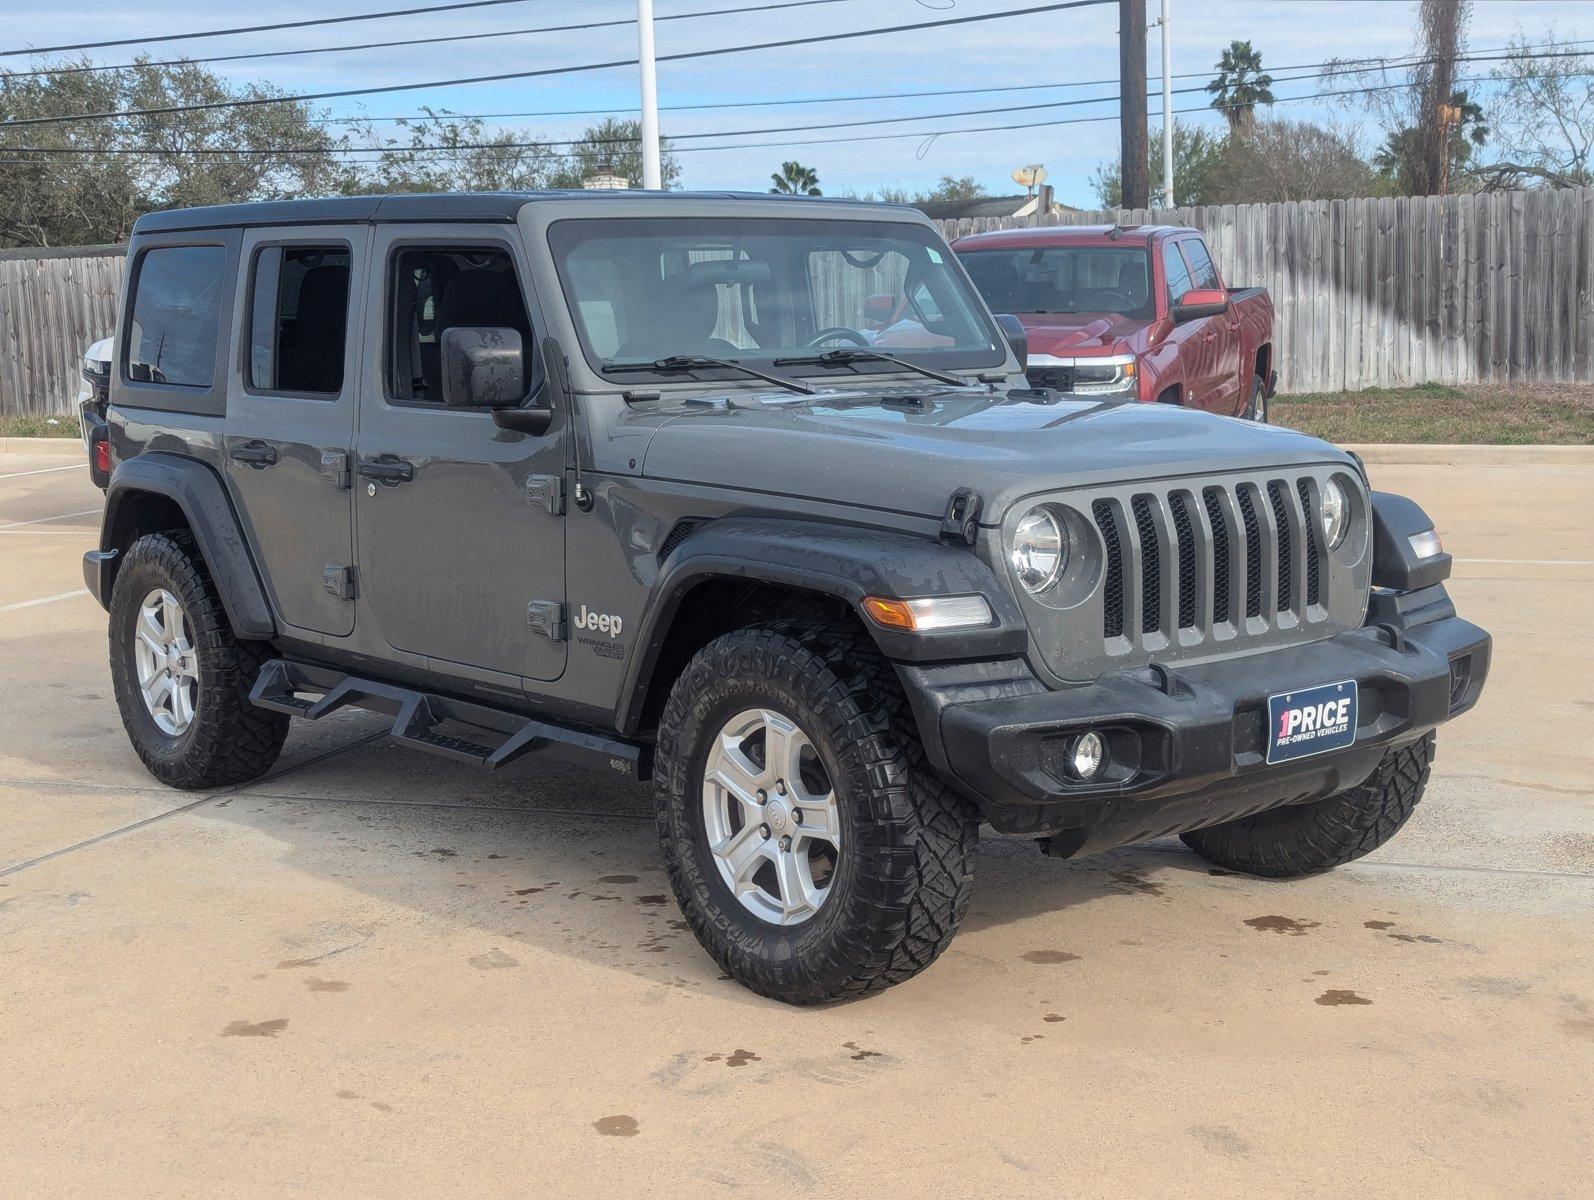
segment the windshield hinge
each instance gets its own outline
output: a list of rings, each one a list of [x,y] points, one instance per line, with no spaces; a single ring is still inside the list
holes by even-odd
[[[963,487],[955,490],[948,499],[939,534],[942,541],[951,544],[975,545],[978,537],[979,519],[982,508],[981,496],[971,488]]]
[[[559,475],[533,475],[527,478],[525,487],[528,503],[545,507],[551,516],[561,516],[564,512],[564,495],[563,478]]]

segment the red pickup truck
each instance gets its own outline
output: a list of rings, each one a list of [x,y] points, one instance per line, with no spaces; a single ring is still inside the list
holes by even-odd
[[[1082,398],[1120,397],[1173,403],[1263,422],[1277,381],[1272,347],[1273,304],[1265,288],[1227,288],[1198,230],[1165,226],[1081,226],[996,231],[961,238],[951,244],[994,313],[1014,314],[1027,330],[1029,349],[1027,372],[1030,383]]]

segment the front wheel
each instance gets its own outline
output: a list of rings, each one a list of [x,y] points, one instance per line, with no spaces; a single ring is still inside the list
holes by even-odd
[[[1205,859],[1227,868],[1266,877],[1281,878],[1302,876],[1324,871],[1366,855],[1390,840],[1409,818],[1424,791],[1435,747],[1435,734],[1429,733],[1423,739],[1387,752],[1371,776],[1360,785],[1316,802],[1285,806],[1182,835],[1183,841]]]
[[[863,632],[839,623],[792,622],[733,631],[697,653],[676,683],[661,720],[655,765],[657,824],[669,878],[680,907],[702,945],[727,973],[757,993],[791,1003],[808,1004],[858,996],[902,982],[930,964],[948,945],[968,905],[977,840],[978,813],[928,770],[895,675]]]

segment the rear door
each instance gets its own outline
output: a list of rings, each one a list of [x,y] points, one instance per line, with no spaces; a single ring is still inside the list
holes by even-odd
[[[285,625],[340,638],[354,629],[351,455],[359,386],[360,306],[349,299],[363,294],[370,230],[363,225],[250,230],[244,234],[234,319],[225,445],[227,481],[263,572],[270,598]]]
[[[1242,400],[1248,400],[1248,394],[1242,394],[1240,382],[1240,334],[1238,313],[1231,307],[1227,313],[1205,319],[1206,330],[1203,335],[1205,385],[1207,392],[1200,406],[1228,415],[1239,413]],[[1190,270],[1193,288],[1200,290],[1223,290],[1223,284],[1203,240],[1198,236],[1183,239],[1180,243]]]
[[[440,351],[443,332],[451,326],[516,328],[522,335],[528,395],[543,387],[535,346],[542,325],[513,228],[437,224],[421,227],[376,227],[369,308],[379,323],[367,333],[369,371],[365,377],[357,445],[355,504],[361,588],[365,603],[391,649],[432,659],[431,667],[446,671],[449,666],[548,681],[563,673],[566,648],[559,622],[565,599],[562,499],[567,453],[568,413],[558,411],[544,436],[500,430],[489,411],[446,407],[442,402]]]

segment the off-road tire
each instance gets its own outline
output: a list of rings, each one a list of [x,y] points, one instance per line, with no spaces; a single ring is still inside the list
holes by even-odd
[[[701,944],[730,976],[761,995],[797,1005],[855,998],[900,983],[928,967],[949,944],[968,906],[978,835],[978,811],[936,777],[927,764],[898,680],[864,631],[840,622],[791,620],[743,629],[718,637],[693,658],[675,684],[660,722],[654,769],[657,826],[669,878],[680,908]],[[754,707],[774,708],[797,722],[812,740],[830,775],[841,813],[843,846],[824,905],[802,924],[778,927],[747,911],[724,884],[709,850],[702,811],[703,769],[712,739],[732,714]]]
[[[1281,807],[1231,822],[1183,834],[1182,839],[1194,851],[1219,866],[1264,877],[1289,878],[1325,871],[1363,856],[1389,841],[1408,820],[1425,790],[1435,746],[1435,734],[1429,733],[1423,739],[1387,752],[1371,776],[1359,786],[1312,803]]]
[[[1265,424],[1268,420],[1266,389],[1262,376],[1253,376],[1248,404],[1244,414],[1244,419]]]
[[[207,569],[189,533],[178,531],[142,536],[125,551],[116,579],[110,604],[110,665],[115,696],[133,748],[152,775],[171,787],[198,791],[260,778],[275,763],[288,732],[289,717],[253,706],[247,698],[263,663],[272,656],[268,645],[236,639]],[[134,657],[135,625],[143,598],[156,587],[170,591],[181,603],[198,664],[197,700],[191,724],[175,738],[162,731],[150,715],[140,691]]]

